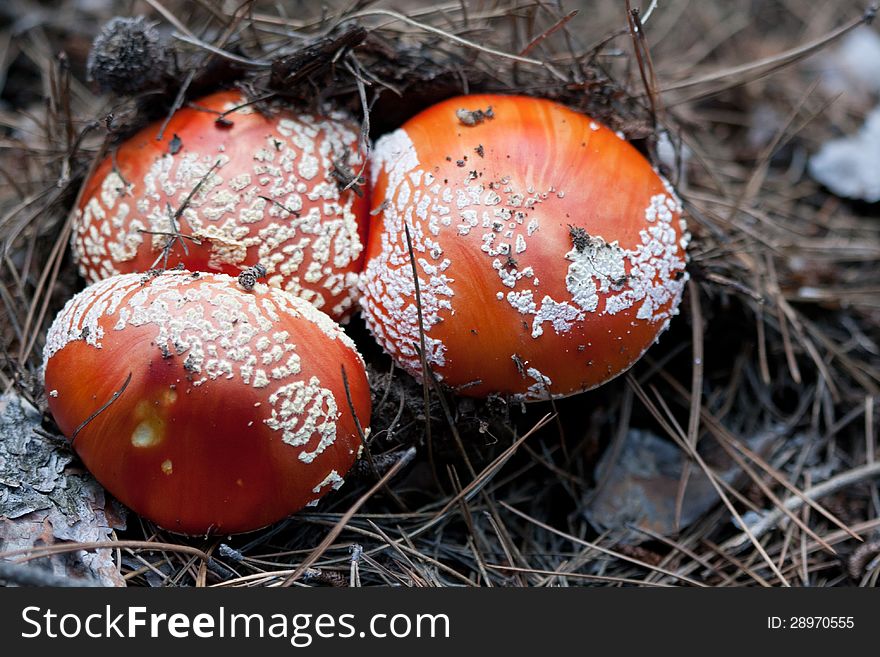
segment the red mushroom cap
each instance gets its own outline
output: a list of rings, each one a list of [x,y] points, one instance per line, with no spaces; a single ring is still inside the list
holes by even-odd
[[[91,283],[119,273],[143,272],[158,266],[172,267],[180,263],[189,270],[235,274],[259,262],[268,269],[268,283],[296,294],[338,319],[348,313],[355,295],[357,274],[362,268],[369,199],[342,185],[334,175],[340,163],[357,173],[361,167],[357,126],[340,116],[324,117],[281,111],[269,118],[249,104],[227,114],[218,122],[219,115],[247,102],[238,91],[226,91],[213,94],[175,112],[159,140],[160,122],[150,125],[119,146],[99,166],[86,183],[78,210],[72,244],[81,274]],[[175,231],[186,237],[174,239]]]
[[[118,275],[92,285],[69,301],[50,327],[44,354],[49,407],[58,425],[94,476],[125,505],[169,530],[189,534],[248,531],[270,524],[317,500],[331,488],[337,488],[359,453],[360,437],[347,400],[342,371],[344,367],[357,420],[366,428],[370,420],[370,394],[363,362],[353,343],[330,318],[299,298],[261,283],[248,292],[229,276],[174,271],[158,275]]]
[[[547,100],[513,96],[478,95],[454,98],[431,107],[376,143],[372,161],[374,213],[380,210],[367,244],[367,265],[361,279],[363,315],[374,336],[401,366],[417,377],[421,374],[419,323],[410,258],[404,227],[409,226],[418,274],[428,364],[439,379],[465,395],[480,396],[496,393],[526,400],[563,396],[595,387],[631,367],[675,315],[687,277],[685,249],[689,238],[676,194],[640,153],[620,136],[586,117]]]

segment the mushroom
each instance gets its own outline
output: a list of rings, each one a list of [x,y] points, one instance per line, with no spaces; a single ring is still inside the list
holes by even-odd
[[[270,117],[259,112],[237,90],[212,94],[174,113],[164,130],[159,122],[148,126],[110,152],[86,183],[77,210],[72,243],[81,274],[91,283],[115,275],[183,265],[187,270],[235,274],[258,262],[267,269],[267,283],[297,294],[338,320],[348,314],[355,296],[357,275],[362,267],[369,204],[356,180],[341,181],[340,171],[350,171],[355,179],[363,166],[358,150],[358,128],[338,113],[325,117],[280,110]]]
[[[421,344],[424,339],[424,359],[437,378],[464,396],[498,394],[525,401],[561,397],[598,386],[631,367],[675,316],[686,280],[686,247],[689,239],[680,202],[672,187],[623,136],[576,112],[548,100],[517,96],[475,95],[450,99],[423,111],[394,132],[377,140],[371,164],[373,213],[377,214],[367,245],[367,264],[361,278],[361,306],[368,328],[397,363],[416,377],[422,376]],[[413,258],[418,278],[420,309],[413,278]]]
[[[295,296],[259,282],[248,292],[228,275],[175,271],[152,275],[125,274],[108,278],[85,289],[67,303],[50,328],[43,357],[49,407],[60,429],[97,480],[129,508],[167,529],[183,534],[232,533],[257,529],[285,517],[339,486],[360,451],[360,429],[370,422],[370,394],[363,362],[353,343],[329,317]]]

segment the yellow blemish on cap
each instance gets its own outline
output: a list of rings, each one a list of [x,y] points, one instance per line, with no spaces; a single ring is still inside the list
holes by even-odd
[[[159,444],[165,438],[165,423],[163,418],[159,412],[146,400],[142,400],[136,405],[134,415],[140,421],[133,431],[131,437],[131,442],[133,446],[140,448],[148,448]]]
[[[167,459],[161,463],[161,468],[162,472],[166,475],[171,475],[173,471],[173,465],[171,459]]]
[[[138,424],[132,433],[131,438],[131,442],[133,446],[141,448],[151,447],[159,443],[162,438],[160,428],[153,423],[145,420]]]
[[[165,405],[170,405],[177,401],[178,395],[175,389],[168,389],[163,395],[163,401]]]

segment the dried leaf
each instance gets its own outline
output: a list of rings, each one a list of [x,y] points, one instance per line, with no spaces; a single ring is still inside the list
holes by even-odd
[[[612,462],[611,450],[607,451],[596,467],[596,481],[606,482],[583,511],[590,523],[600,530],[623,531],[622,543],[638,543],[650,537],[631,528],[643,528],[664,536],[675,535],[698,520],[720,500],[716,491],[703,471],[696,464],[691,467],[681,506],[680,525],[676,527],[676,502],[685,465],[685,456],[678,446],[649,432],[633,429],[627,435],[617,458]],[[704,458],[719,476],[731,484],[742,472],[721,450],[705,450]],[[748,448],[759,452],[777,434],[766,431],[746,441]]]

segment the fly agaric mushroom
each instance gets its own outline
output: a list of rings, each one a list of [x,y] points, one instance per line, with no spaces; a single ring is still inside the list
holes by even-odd
[[[469,396],[500,394],[524,401],[564,396],[595,387],[628,369],[664,330],[677,310],[687,277],[685,251],[689,238],[675,191],[628,142],[589,118],[548,100],[512,96],[478,95],[454,98],[431,107],[376,143],[372,164],[374,213],[379,214],[368,239],[366,268],[361,278],[361,306],[369,329],[388,353],[409,373],[421,377],[420,344],[424,337],[424,359],[435,375],[454,390]],[[411,253],[417,270],[421,309],[417,302]]]
[[[57,423],[89,470],[119,501],[168,530],[188,534],[252,531],[282,518],[339,487],[361,448],[357,422],[366,428],[370,419],[370,394],[362,360],[353,343],[331,319],[306,302],[280,290],[259,283],[249,292],[227,275],[175,271],[156,275],[119,274],[90,286],[67,303],[50,328],[44,354],[49,407]]]
[[[281,111],[269,118],[260,113],[236,90],[212,94],[173,114],[160,139],[161,123],[150,125],[119,146],[97,168],[83,189],[72,242],[80,273],[91,283],[113,275],[181,264],[188,270],[235,274],[258,262],[267,269],[267,283],[297,294],[338,320],[347,314],[355,295],[357,274],[362,269],[368,202],[359,186],[340,183],[339,169],[359,172],[358,128],[339,115],[324,117]]]

